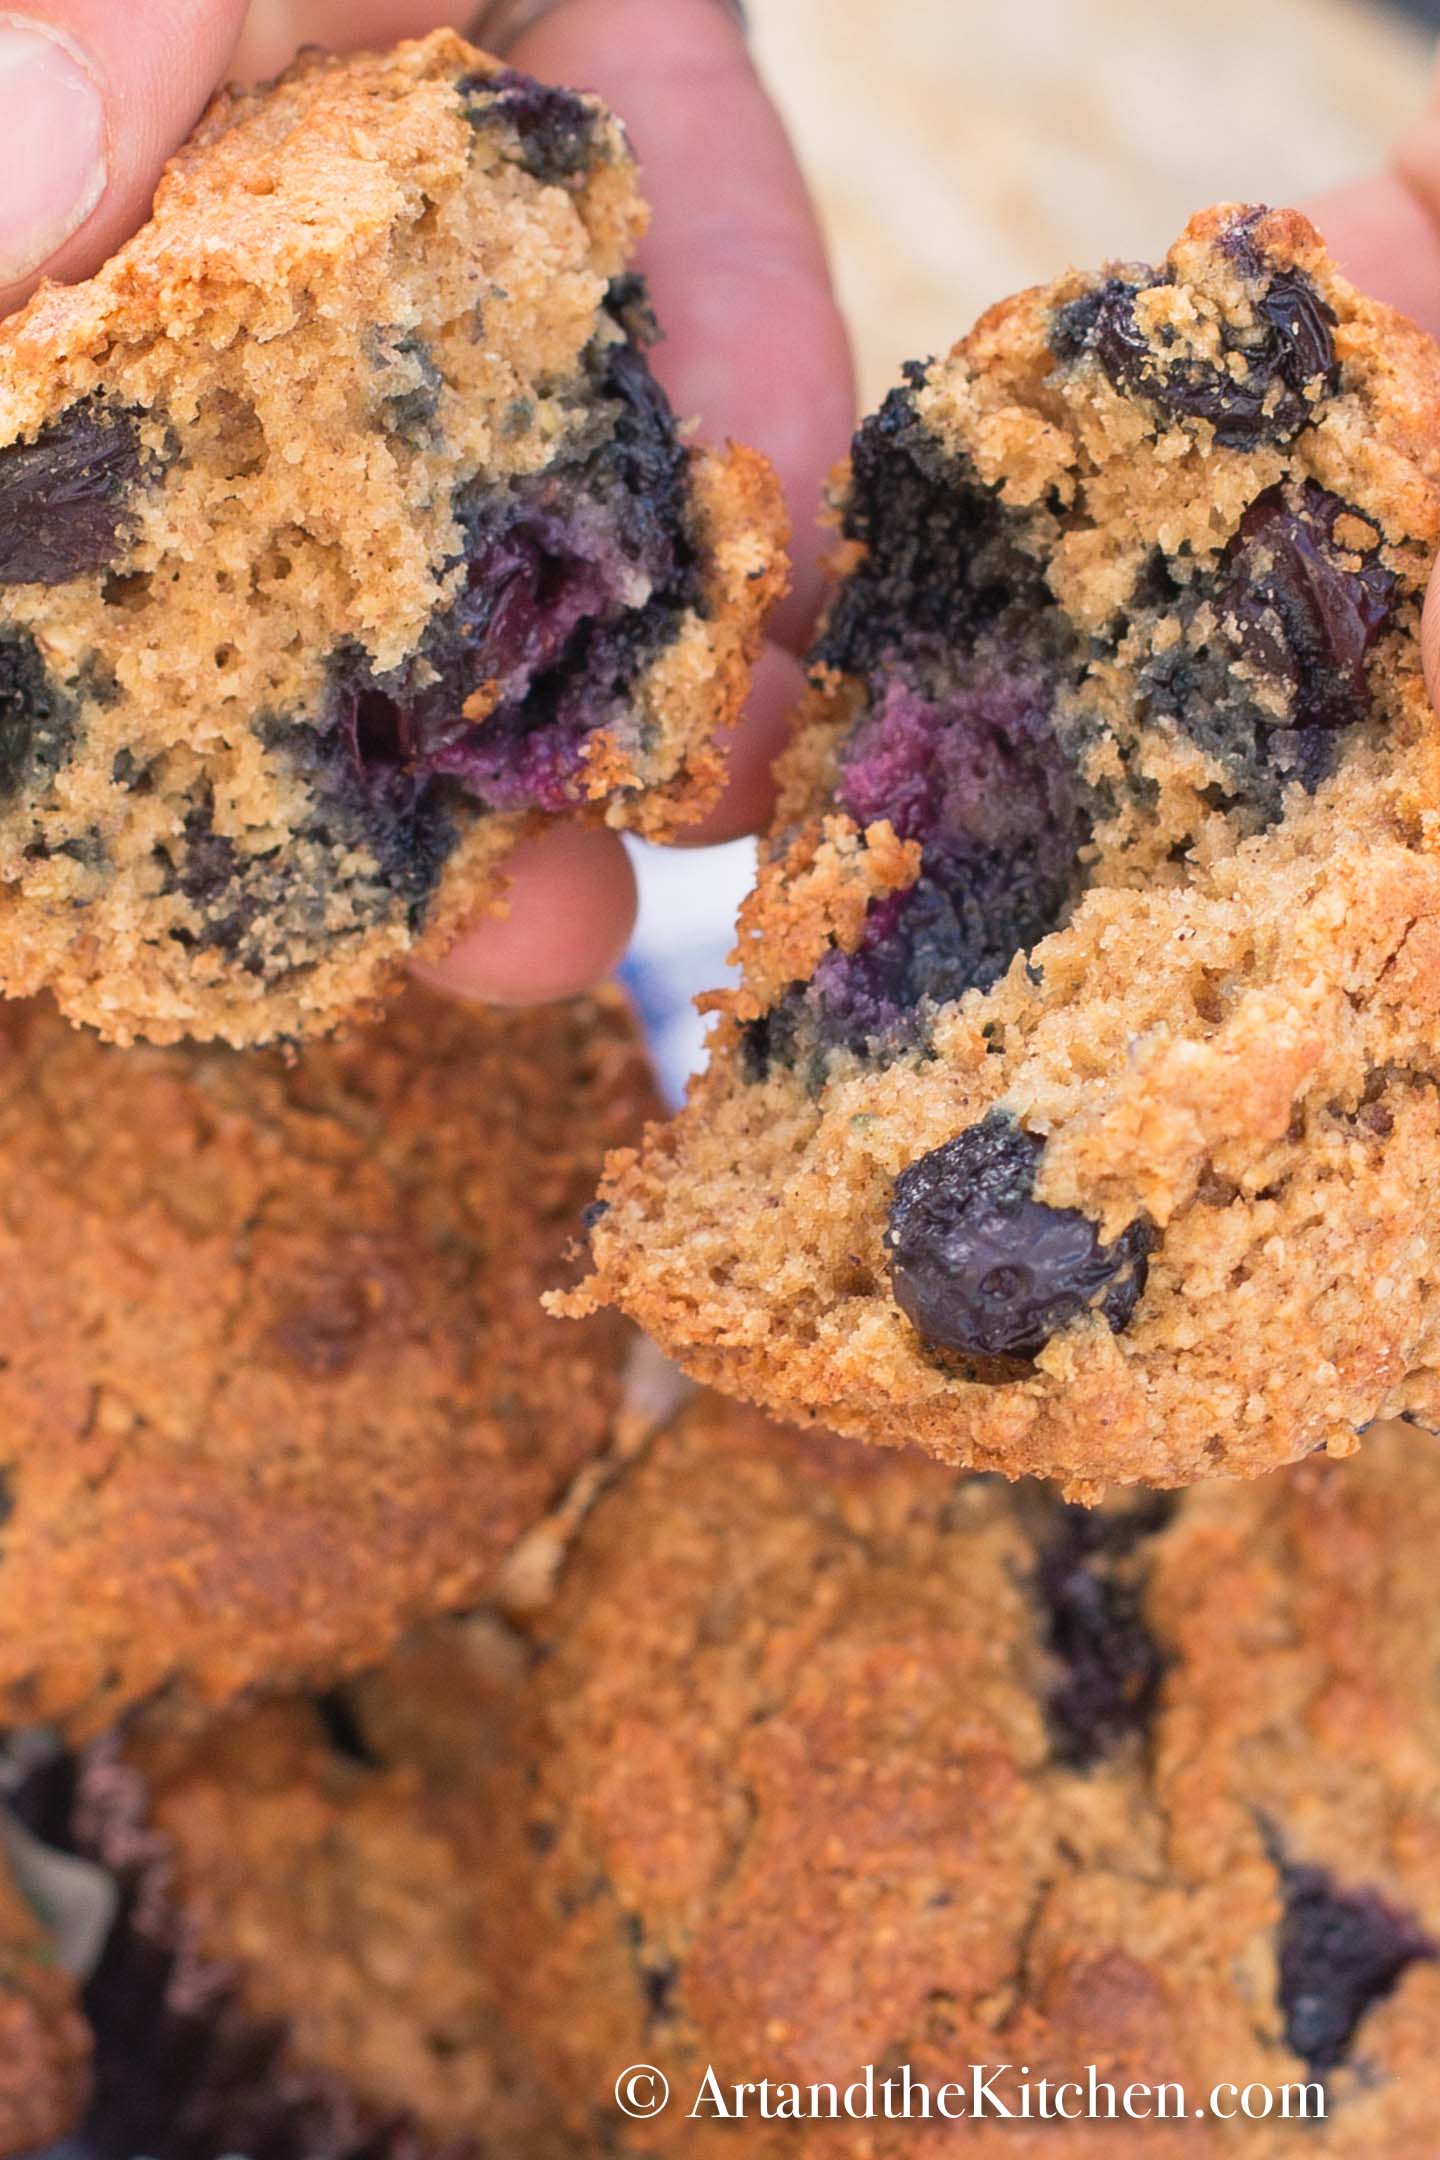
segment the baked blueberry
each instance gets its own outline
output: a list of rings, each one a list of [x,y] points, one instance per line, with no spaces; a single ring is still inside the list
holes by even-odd
[[[129,501],[143,479],[137,412],[92,397],[70,406],[31,439],[0,448],[0,584],[56,586],[106,571],[123,551]]]
[[[1102,1244],[1094,1223],[1077,1210],[1051,1208],[1033,1197],[1045,1143],[999,1110],[911,1165],[897,1178],[886,1234],[895,1300],[928,1344],[978,1357],[1031,1358],[1058,1331],[1093,1310],[1118,1330],[1127,1324],[1144,1290],[1149,1234],[1143,1223],[1134,1225],[1112,1244]]]
[[[1284,1907],[1278,1946],[1281,2002],[1287,2043],[1312,2071],[1329,2072],[1342,2062],[1368,2011],[1393,1992],[1406,1970],[1418,1960],[1435,1958],[1436,1950],[1414,1918],[1395,1912],[1375,1894],[1342,1890],[1323,1868],[1293,1865],[1283,1869]]]

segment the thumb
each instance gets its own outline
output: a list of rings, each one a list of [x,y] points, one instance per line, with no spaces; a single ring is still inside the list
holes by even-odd
[[[0,314],[23,302],[43,273],[67,281],[87,276],[144,219],[163,164],[193,124],[227,64],[246,12],[243,0],[46,0],[20,9],[0,8]]]

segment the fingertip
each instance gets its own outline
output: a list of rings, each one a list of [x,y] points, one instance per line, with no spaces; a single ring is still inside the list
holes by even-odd
[[[804,670],[792,653],[773,643],[766,645],[755,667],[749,700],[727,748],[727,783],[721,799],[705,817],[676,837],[680,847],[706,847],[728,842],[759,830],[768,823],[774,800],[773,765],[792,732],[796,709],[805,687]]]
[[[0,315],[25,301],[43,276],[67,282],[90,276],[145,219],[164,164],[196,122],[226,68],[245,16],[245,0],[136,0],[122,8],[112,0],[36,0],[32,6],[0,11]]]
[[[640,257],[665,335],[654,355],[655,370],[680,415],[698,420],[704,438],[718,444],[728,437],[763,452],[776,467],[792,515],[796,582],[774,618],[775,634],[797,647],[807,639],[821,588],[819,523],[827,478],[848,447],[854,426],[856,393],[849,337],[836,300],[819,220],[784,124],[735,21],[715,0],[567,0],[519,40],[506,58],[540,76],[598,90],[624,120],[636,150],[653,219]]]
[[[1440,145],[1432,122],[1414,132],[1402,146],[1391,169],[1316,198],[1304,206],[1342,273],[1367,294],[1401,310],[1433,335],[1440,331]]]
[[[612,973],[628,945],[637,909],[636,881],[626,850],[616,834],[600,828],[558,824],[518,849],[506,865],[508,913],[484,919],[465,931],[441,960],[414,964],[414,971],[436,988],[471,1002],[521,1006],[577,995]]]

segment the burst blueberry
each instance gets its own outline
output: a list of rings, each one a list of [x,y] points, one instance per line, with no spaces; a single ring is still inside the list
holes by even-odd
[[[886,1235],[895,1301],[923,1338],[933,1346],[984,1358],[1029,1359],[1055,1334],[1083,1316],[1097,1312],[1117,1331],[1127,1325],[1144,1290],[1152,1232],[1138,1220],[1111,1245],[1102,1244],[1095,1224],[1079,1210],[1051,1208],[1032,1196],[1045,1143],[999,1111],[906,1168],[896,1182]]]
[[[534,178],[562,186],[582,173],[590,161],[597,122],[595,112],[576,92],[542,83],[518,70],[505,69],[492,74],[468,77],[458,85],[475,125],[486,123],[497,111],[513,126],[519,143],[522,163]]]
[[[1167,348],[1168,327],[1152,335],[1143,325],[1136,305],[1143,294],[1173,282],[1168,276],[1112,277],[1057,312],[1051,340],[1058,357],[1068,365],[1091,353],[1117,390],[1153,402],[1166,417],[1208,421],[1221,445],[1249,450],[1265,443],[1283,447],[1315,419],[1320,403],[1340,385],[1332,332],[1335,316],[1309,279],[1299,270],[1271,273],[1249,242],[1244,264],[1261,287],[1254,302],[1255,323],[1241,332],[1227,320],[1220,325],[1222,349],[1219,359]]]
[[[1437,1950],[1414,1919],[1391,1908],[1375,1893],[1340,1890],[1322,1868],[1281,1864],[1285,1902],[1278,1943],[1280,1998],[1288,2044],[1316,2073],[1330,2070],[1343,2060],[1368,2009],[1392,1993],[1405,1971],[1416,1961],[1434,1959]]]
[[[1309,479],[1298,485],[1276,485],[1252,502],[1221,562],[1214,605],[1222,623],[1247,661],[1284,690],[1288,726],[1334,728],[1362,721],[1368,710],[1367,656],[1387,625],[1397,592],[1397,578],[1379,560],[1377,534],[1348,505]]]
[[[1171,594],[1161,604],[1184,623],[1185,635],[1149,661],[1140,680],[1148,711],[1170,718],[1225,770],[1233,800],[1269,823],[1283,812],[1285,789],[1296,782],[1311,792],[1335,769],[1341,729],[1364,723],[1372,712],[1369,658],[1393,618],[1399,582],[1383,562],[1377,530],[1341,499],[1308,480],[1270,487],[1252,502],[1213,572],[1185,583],[1170,576]],[[1153,593],[1161,572],[1152,560],[1142,576]]]
[[[1027,671],[1064,650],[1069,636],[1035,555],[1022,544],[1021,526],[1000,498],[964,461],[949,457],[920,417],[914,397],[926,371],[912,364],[907,386],[892,393],[856,437],[851,459],[851,489],[844,520],[845,538],[862,543],[866,555],[839,590],[813,657],[818,664],[883,683],[898,653],[944,663],[963,658],[987,634],[1004,627]]]
[[[75,405],[29,443],[14,444],[0,451],[0,584],[58,585],[108,569],[122,551],[128,504],[141,476],[141,457],[134,418],[122,408],[91,398]]]
[[[1048,1618],[1047,1641],[1059,1669],[1046,1703],[1058,1756],[1073,1766],[1086,1769],[1112,1752],[1128,1738],[1146,1733],[1157,1702],[1168,1659],[1147,1623],[1142,1581],[1129,1565],[1141,1541],[1161,1530],[1174,1514],[1174,1499],[1161,1493],[1123,1514],[1063,1506],[1054,1531],[1040,1550],[1036,1584]]]
[[[671,412],[641,350],[629,342],[603,341],[591,358],[597,396],[597,431],[582,459],[529,481],[471,488],[456,505],[464,543],[465,581],[455,602],[429,627],[419,664],[379,677],[357,651],[339,655],[333,674],[331,727],[352,765],[399,814],[435,781],[446,781],[489,809],[562,811],[575,803],[589,739],[621,710],[634,679],[698,599],[697,556],[690,536],[686,457]],[[643,292],[627,279],[611,312],[635,325]]]

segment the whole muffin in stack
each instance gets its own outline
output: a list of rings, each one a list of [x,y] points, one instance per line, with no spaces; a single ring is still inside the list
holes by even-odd
[[[90,1996],[101,2052],[94,2134],[102,2151],[213,2160],[221,2152],[575,2154],[1051,2152],[1055,2120],[818,2122],[688,2119],[711,2065],[724,2091],[743,2079],[844,2086],[872,2066],[939,2086],[986,2065],[1018,2111],[1020,2079],[1178,2087],[1184,2117],[1067,2123],[1067,2152],[1111,2160],[1120,2148],[1185,2160],[1419,2160],[1433,2149],[1440,1977],[1440,1658],[1430,1558],[1440,1526],[1440,1453],[1404,1426],[1377,1432],[1355,1466],[1310,1462],[1285,1480],[1084,1515],[1053,1496],[783,1432],[704,1400],[620,1476],[583,1525],[554,1602],[517,1627],[477,1621],[438,1629],[343,1695],[267,1708],[204,1737],[151,1721],[92,1750],[49,1797],[49,1825],[118,1872],[126,1909]],[[635,2063],[664,2070],[673,2100],[648,2122],[617,2111],[615,2079]],[[1239,2117],[1236,2094],[1272,2092],[1273,2120]]]
[[[576,1333],[541,1312],[609,1145],[634,1134],[651,1102],[649,1075],[625,1002],[613,992],[524,1014],[471,1011],[414,987],[385,1021],[288,1064],[278,1055],[199,1046],[118,1050],[68,1026],[44,1003],[0,1007],[0,1463],[6,1501],[0,1592],[0,1720],[11,1727],[49,1719],[90,1733],[156,1690],[194,1711],[249,1690],[321,1685],[376,1661],[417,1618],[472,1605],[491,1589],[505,1557],[610,1439],[630,1336],[611,1322]]]

